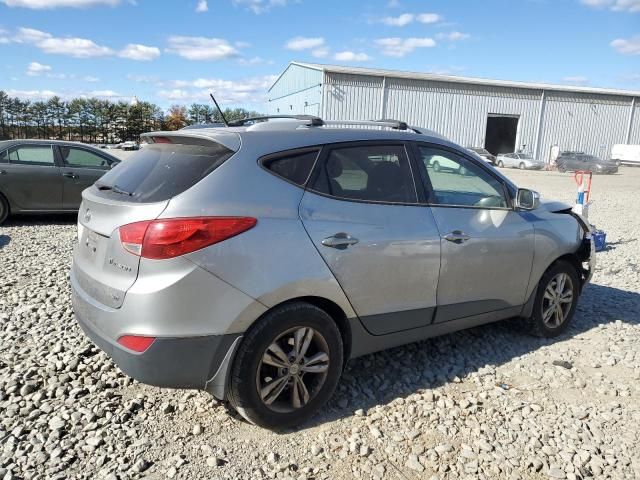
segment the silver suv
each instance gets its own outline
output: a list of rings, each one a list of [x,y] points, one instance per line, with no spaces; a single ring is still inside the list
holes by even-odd
[[[73,305],[80,326],[128,375],[142,382],[163,387],[203,389],[228,402],[249,421],[268,428],[286,428],[304,421],[330,398],[348,359],[387,348],[507,318],[517,318],[537,335],[552,337],[565,331],[574,313],[579,294],[593,271],[594,252],[588,225],[561,203],[541,203],[535,191],[520,189],[475,155],[431,132],[412,128],[401,122],[324,122],[315,116],[250,122],[238,126],[145,134],[146,146],[83,192],[71,277]],[[444,159],[456,168],[433,170],[433,158]]]

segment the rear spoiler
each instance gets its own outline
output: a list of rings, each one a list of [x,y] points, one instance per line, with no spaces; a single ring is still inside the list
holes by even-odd
[[[145,133],[140,135],[141,141],[147,144],[168,144],[172,143],[186,145],[192,145],[209,146],[213,143],[220,144],[236,153],[239,149],[241,144],[240,137],[237,133],[220,128],[213,128],[205,133],[202,132],[206,129],[179,131],[162,131]]]

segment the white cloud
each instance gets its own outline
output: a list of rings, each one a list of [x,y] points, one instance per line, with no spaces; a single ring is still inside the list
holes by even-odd
[[[142,83],[155,83],[159,81],[158,77],[145,75],[128,74],[127,79],[137,82]]]
[[[26,74],[30,76],[39,76],[43,74],[52,70],[52,67],[48,65],[37,63],[39,62],[31,62],[27,68]]]
[[[123,58],[127,58],[132,60],[143,61],[148,61],[156,59],[160,56],[160,49],[156,47],[152,47],[139,44],[128,44],[124,49],[120,51],[118,55]]]
[[[429,24],[436,23],[442,20],[442,16],[438,14],[432,13],[425,13],[417,15],[416,20],[421,23],[425,24]]]
[[[351,62],[361,62],[371,60],[371,57],[364,53],[357,53],[350,51],[341,51],[343,52],[338,52],[334,55],[334,59],[338,61]]]
[[[10,7],[20,7],[32,9],[53,9],[62,7],[83,8],[91,7],[100,5],[115,6],[122,2],[120,0],[0,0],[1,2]]]
[[[273,7],[278,7],[286,6],[288,0],[233,0],[234,5],[244,7],[250,10],[255,14],[260,14],[264,13],[268,11]]]
[[[88,92],[88,96],[95,97],[109,98],[116,97],[123,97],[116,92],[112,90],[95,90]]]
[[[329,48],[325,47],[321,47],[311,51],[312,56],[316,57],[317,58],[325,58],[329,56],[330,52]]]
[[[396,17],[386,17],[382,19],[382,23],[391,26],[397,26],[401,27],[413,22],[415,17],[413,14],[406,13],[400,15]]]
[[[627,39],[616,39],[611,42],[610,46],[616,49],[620,53],[630,55],[640,55],[640,35],[638,35]]]
[[[207,0],[199,0],[196,7],[195,11],[198,13],[208,12],[208,5]]]
[[[7,44],[11,42],[11,40],[8,36],[9,32],[6,30],[0,28],[0,44]]]
[[[112,55],[114,52],[110,48],[99,45],[92,41],[87,39],[70,37],[65,38],[59,37],[55,37],[48,33],[39,30],[28,28],[19,28],[15,41],[19,43],[27,43],[32,44],[46,53],[64,55],[80,58],[87,58]]]
[[[192,80],[174,80],[167,83],[170,88],[161,90],[157,92],[158,97],[172,101],[208,101],[209,93],[213,92],[220,103],[235,104],[261,103],[266,100],[266,92],[277,77],[273,75],[264,76],[232,81],[216,78],[200,78]]]
[[[123,96],[112,90],[104,90],[84,91],[78,92],[77,90],[69,91],[35,90],[22,90],[10,89],[6,91],[9,96],[32,100],[46,100],[54,96],[57,96],[65,100],[69,100],[75,98],[93,98],[91,97],[116,99],[127,101],[131,99],[131,97]]]
[[[376,40],[376,44],[380,47],[383,54],[387,56],[402,57],[412,52],[417,48],[428,48],[435,47],[436,43],[433,39],[425,37],[426,38],[405,38],[393,37],[391,38],[382,38]]]
[[[457,31],[451,31],[453,32],[445,33],[441,33],[437,35],[437,38],[452,41],[452,42],[465,40],[471,37],[469,36],[471,35]]]
[[[267,64],[273,64],[273,60],[265,60],[264,58],[257,56],[249,58],[240,58],[238,61],[239,64],[245,66],[249,66],[262,64],[266,63]]]
[[[425,24],[430,24],[439,22],[442,18],[439,14],[431,13],[423,13],[419,14],[405,13],[398,16],[389,16],[381,19],[381,23],[390,26],[403,27],[416,21]]]
[[[567,76],[562,78],[562,82],[573,85],[585,85],[589,83],[589,81],[587,77],[577,75],[579,76]]]
[[[88,76],[84,76],[83,79],[84,81],[94,83],[99,81],[99,78],[95,77],[96,76],[86,75]]]
[[[597,8],[608,8],[614,11],[640,12],[640,0],[581,0],[581,4],[582,3],[590,7]]]
[[[325,39],[321,37],[305,37],[299,36],[291,39],[285,44],[285,48],[296,51],[300,51],[310,49],[316,49],[325,45]]]
[[[184,58],[191,60],[220,60],[233,57],[238,56],[238,50],[225,39],[198,37],[176,36],[169,37],[169,46],[165,51],[176,54]]]

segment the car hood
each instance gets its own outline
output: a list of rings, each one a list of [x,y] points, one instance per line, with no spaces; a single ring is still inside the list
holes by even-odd
[[[554,213],[566,211],[572,209],[572,205],[564,202],[553,200],[543,200],[541,199],[540,203],[540,207],[550,212]]]

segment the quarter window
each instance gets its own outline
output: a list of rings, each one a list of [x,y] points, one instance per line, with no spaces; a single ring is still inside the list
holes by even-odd
[[[19,164],[51,166],[55,165],[53,151],[51,146],[31,145],[24,145],[26,146],[14,147],[6,151],[2,155],[2,161]]]
[[[491,208],[509,208],[502,183],[476,164],[459,155],[452,152],[431,147],[419,146],[420,166],[429,178],[433,193],[432,202],[440,205]]]
[[[408,160],[403,146],[395,145],[365,145],[356,147],[336,148],[331,150],[314,184],[313,189],[322,193],[336,197],[345,199],[391,203],[416,203],[417,197]]]
[[[60,150],[65,166],[87,168],[100,168],[104,169],[109,167],[109,162],[104,158],[86,150],[82,149],[64,146],[60,146]]]
[[[318,150],[309,151],[282,156],[275,158],[267,159],[262,162],[263,166],[275,174],[284,178],[298,185],[305,185],[316,160],[318,154]]]

